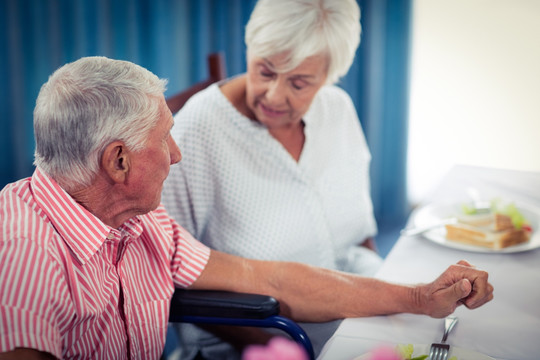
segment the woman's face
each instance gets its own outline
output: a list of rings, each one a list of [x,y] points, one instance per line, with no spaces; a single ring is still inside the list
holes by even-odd
[[[262,58],[248,55],[246,91],[246,104],[255,119],[269,128],[289,127],[297,125],[308,110],[314,97],[319,89],[325,84],[327,72],[327,58],[323,55],[319,55],[308,57],[296,68],[288,72],[278,73],[271,69],[280,68],[283,55],[278,55],[267,58]]]

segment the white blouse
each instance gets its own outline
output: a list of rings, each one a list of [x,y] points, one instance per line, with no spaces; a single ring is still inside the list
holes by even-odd
[[[328,268],[363,273],[363,252],[356,245],[377,232],[370,195],[369,168],[371,158],[352,100],[343,90],[335,86],[325,86],[318,92],[305,116],[305,145],[297,163],[280,143],[272,137],[264,126],[240,114],[222,93],[217,83],[191,98],[176,116],[172,135],[182,151],[182,162],[173,166],[164,187],[162,200],[170,215],[202,242],[214,249],[250,258],[295,261]]]

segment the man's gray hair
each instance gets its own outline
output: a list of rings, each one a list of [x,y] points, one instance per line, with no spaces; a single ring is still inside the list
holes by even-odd
[[[67,190],[71,191],[89,185],[99,171],[101,155],[108,144],[117,140],[123,141],[127,147],[135,151],[142,149],[145,144],[148,133],[155,126],[160,113],[160,99],[166,89],[167,81],[158,77],[142,67],[126,61],[114,60],[103,57],[86,57],[65,65],[54,72],[40,90],[34,111],[34,133],[36,142],[35,165],[54,179]]]
[[[286,65],[275,71],[282,72],[290,71],[295,68],[305,59],[310,56],[322,54],[327,56],[329,60],[327,78],[327,84],[335,83],[347,73],[354,59],[355,53],[360,41],[360,10],[355,0],[258,0],[246,28],[245,42],[249,54],[264,58],[280,54],[287,54]]]

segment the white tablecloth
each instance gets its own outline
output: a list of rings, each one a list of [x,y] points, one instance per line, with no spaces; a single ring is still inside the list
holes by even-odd
[[[495,288],[493,301],[476,310],[470,310],[461,305],[456,311],[459,321],[449,338],[449,344],[476,351],[500,360],[540,360],[540,249],[517,253],[505,254],[469,252],[445,247],[419,236],[415,237],[401,237],[389,254],[377,277],[393,282],[412,283],[431,281],[451,264],[463,259],[489,272],[491,281]],[[344,320],[334,335],[328,342],[319,356],[320,360],[352,359],[369,351],[382,343],[400,343],[427,344],[440,341],[442,334],[443,320],[420,315],[400,314],[396,315]],[[462,166],[458,166],[447,175],[440,186],[431,193],[423,204],[442,202],[461,201],[467,198],[466,189],[470,186],[476,187],[483,198],[499,197],[540,209],[540,173],[517,172]]]

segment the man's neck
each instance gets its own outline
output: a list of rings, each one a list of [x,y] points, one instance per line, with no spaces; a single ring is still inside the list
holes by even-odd
[[[85,188],[75,191],[70,192],[69,195],[78,203],[98,218],[104,223],[114,228],[118,228],[130,218],[138,214],[138,212],[130,206],[133,203],[126,199],[122,191],[119,186],[112,186],[105,182],[98,179],[91,185]]]

